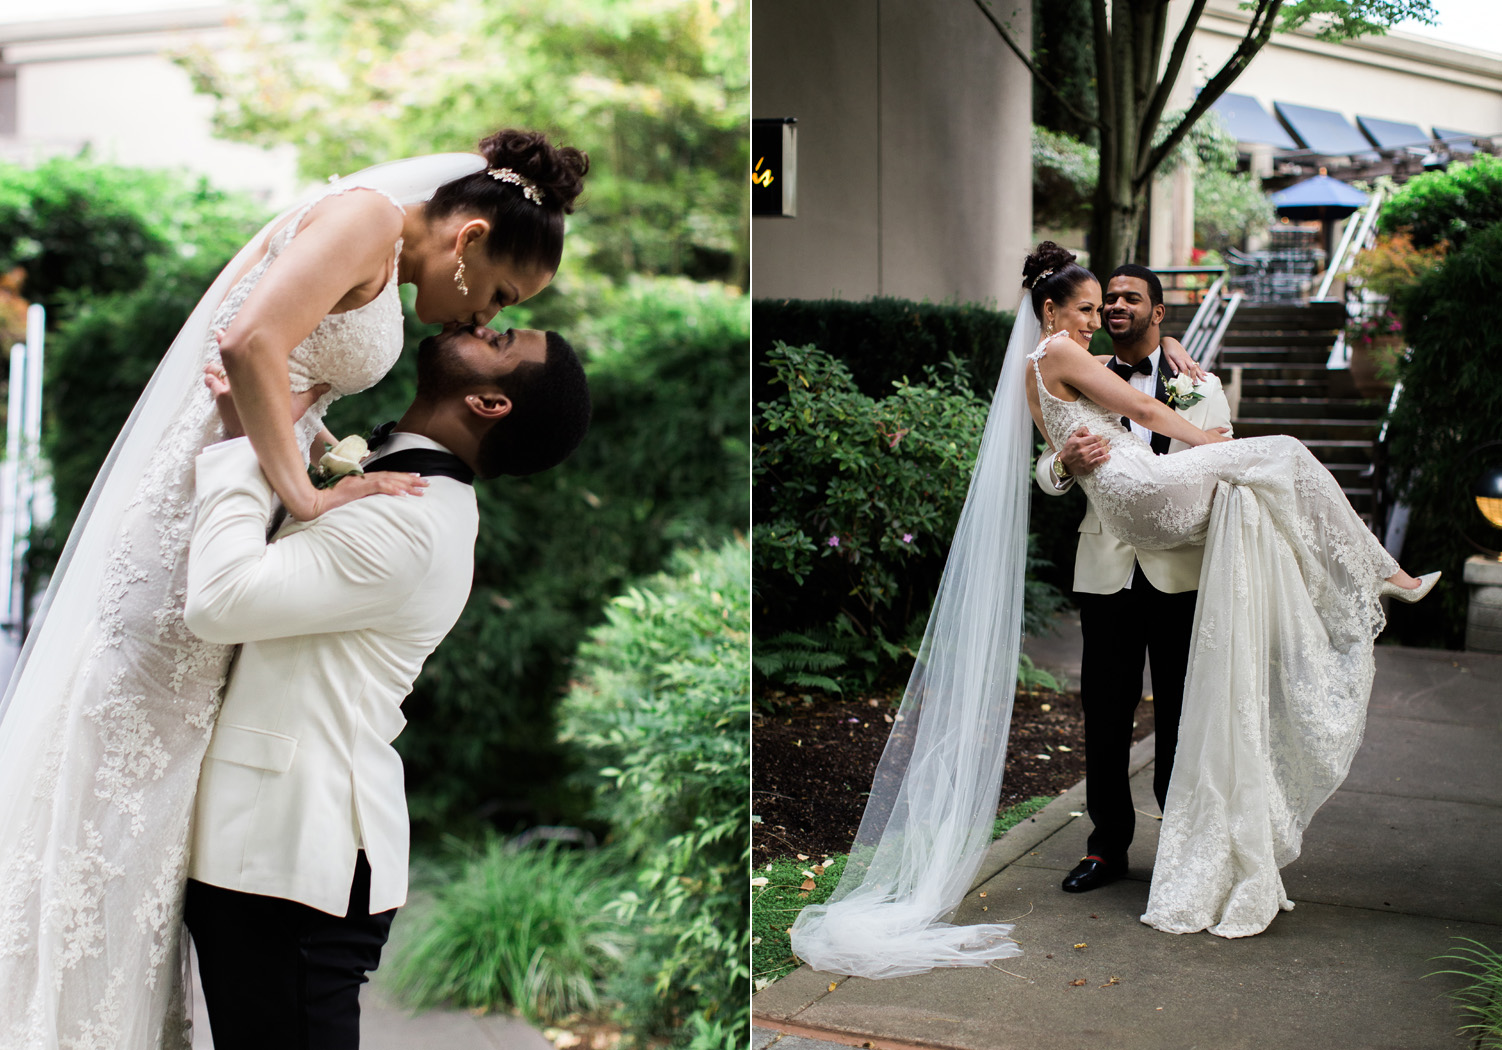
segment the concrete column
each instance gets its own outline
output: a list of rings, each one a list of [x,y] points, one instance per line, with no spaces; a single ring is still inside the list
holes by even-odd
[[[936,5],[905,0],[824,0],[818,5],[782,0],[760,0],[753,6],[753,116],[798,118],[798,218],[753,218],[752,292],[756,297],[847,298],[890,295],[917,299],[991,301],[1010,309],[1018,302],[1022,261],[1031,240],[1031,78],[974,5]],[[1030,5],[1009,15],[1009,26],[1019,40],[1030,40]]]
[[[1464,582],[1470,586],[1465,645],[1467,651],[1502,653],[1502,560],[1478,555],[1466,559],[1463,576]]]

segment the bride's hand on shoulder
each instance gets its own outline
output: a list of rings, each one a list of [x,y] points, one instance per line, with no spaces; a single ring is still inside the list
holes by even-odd
[[[349,476],[330,487],[316,490],[311,509],[312,513],[304,517],[292,514],[300,520],[310,520],[338,507],[372,495],[421,496],[429,483],[426,479],[416,474],[393,471],[377,471],[368,474]]]
[[[1209,374],[1196,361],[1192,359],[1180,341],[1172,337],[1163,336],[1160,341],[1163,353],[1176,373],[1188,372],[1194,383],[1202,382]]]

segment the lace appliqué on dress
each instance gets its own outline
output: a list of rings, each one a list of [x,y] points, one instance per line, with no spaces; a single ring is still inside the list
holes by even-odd
[[[1110,442],[1110,460],[1080,480],[1105,530],[1138,549],[1166,549],[1203,541],[1205,549],[1178,745],[1145,921],[1161,930],[1244,937],[1264,930],[1280,909],[1290,908],[1278,870],[1299,856],[1303,833],[1317,809],[1342,782],[1360,744],[1374,672],[1373,640],[1384,624],[1377,588],[1399,568],[1348,503],[1335,480],[1299,440],[1284,436],[1258,437],[1200,446],[1160,457],[1122,427],[1117,416],[1084,397],[1071,402],[1053,396],[1037,373],[1041,415],[1055,448],[1082,425]],[[1037,363],[1047,353],[1041,345],[1030,357]]]
[[[223,435],[208,391],[197,385],[182,401],[143,471],[108,556],[94,621],[78,625],[78,667],[61,696],[27,701],[53,705],[58,713],[33,751],[40,757],[17,848],[0,861],[0,1046],[22,1050],[65,1048],[123,1050],[188,1050],[190,1034],[181,981],[181,922],[189,827],[198,776],[233,649],[196,639],[183,623],[188,543],[194,518],[194,457]],[[331,389],[294,428],[301,448],[310,446],[330,402],[379,381],[399,356],[404,336],[393,263],[392,279],[369,304],[324,319],[290,355],[289,370],[295,390],[329,381]],[[225,295],[208,330],[228,327],[260,278],[297,234],[298,214],[273,238],[266,255]],[[203,348],[204,364],[219,360],[211,337]]]

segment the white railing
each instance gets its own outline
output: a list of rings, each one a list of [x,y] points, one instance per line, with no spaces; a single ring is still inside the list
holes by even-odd
[[[1313,300],[1327,300],[1334,281],[1348,272],[1357,255],[1371,246],[1375,239],[1375,223],[1385,201],[1386,190],[1381,184],[1372,189],[1368,202],[1346,226],[1338,247],[1329,263]]]
[[[17,643],[25,633],[23,573],[33,529],[45,525],[51,518],[51,492],[41,454],[41,420],[45,331],[45,310],[35,303],[28,308],[26,341],[12,346],[9,365],[8,410],[5,441],[5,459],[0,465],[0,628],[10,632]]]
[[[1182,339],[1186,350],[1192,358],[1208,371],[1212,369],[1232,320],[1243,299],[1243,294],[1239,291],[1227,297],[1224,293],[1226,278],[1223,273],[1207,291]]]

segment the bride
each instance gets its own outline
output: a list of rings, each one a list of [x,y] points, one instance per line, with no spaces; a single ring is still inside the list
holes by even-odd
[[[1082,426],[1110,441],[1111,457],[1081,481],[1104,527],[1132,546],[1154,549],[1206,544],[1174,776],[1170,783],[1145,923],[1170,932],[1211,931],[1231,938],[1259,933],[1288,902],[1277,870],[1297,857],[1309,818],[1343,780],[1360,742],[1374,671],[1372,642],[1384,623],[1380,595],[1415,601],[1432,587],[1438,573],[1417,580],[1401,570],[1352,509],[1332,477],[1298,440],[1283,435],[1236,440],[1199,428],[1113,373],[1085,349],[1100,324],[1101,288],[1071,254],[1046,241],[1024,264],[1025,301],[1019,310],[969,491],[922,646],[847,866],[829,904],[804,909],[792,929],[793,950],[817,969],[870,977],[902,976],[945,965],[980,965],[1020,953],[1006,925],[953,926],[942,921],[966,893],[990,840],[1004,757],[1019,648],[1032,421],[1054,449]],[[1122,415],[1192,447],[1159,457],[1121,424]]]
[[[398,284],[416,284],[415,313],[426,324],[487,324],[500,310],[533,296],[550,282],[561,260],[565,222],[588,169],[588,157],[531,132],[504,130],[481,141],[478,154],[444,154],[381,165],[349,177],[271,223],[232,260],[189,318],[127,421],[74,527],[0,708],[0,1046],[17,1049],[184,1050],[189,1044],[180,935],[189,821],[200,766],[233,649],[195,639],[182,623],[187,541],[192,525],[194,458],[223,432],[202,380],[205,365],[229,376],[239,415],[269,479],[291,515],[304,521],[366,494],[418,491],[411,475],[373,474],[320,491],[307,478],[307,454],[331,401],[376,383],[397,360],[404,340]]]

